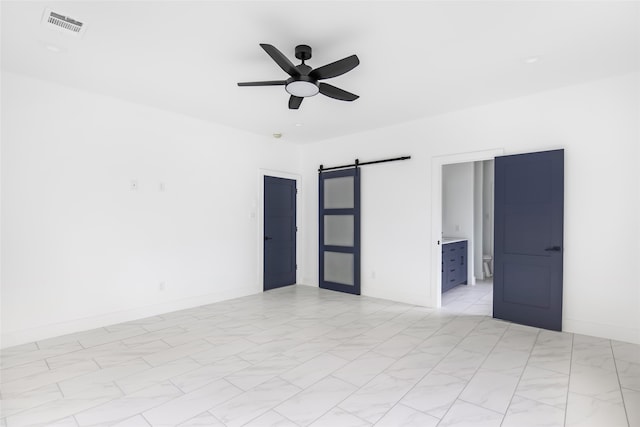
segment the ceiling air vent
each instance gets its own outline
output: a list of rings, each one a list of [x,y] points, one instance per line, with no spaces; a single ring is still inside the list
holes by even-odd
[[[86,27],[84,23],[72,18],[53,11],[49,9],[45,9],[42,21],[42,24],[49,28],[54,29],[67,34],[78,36],[82,35],[84,32]]]

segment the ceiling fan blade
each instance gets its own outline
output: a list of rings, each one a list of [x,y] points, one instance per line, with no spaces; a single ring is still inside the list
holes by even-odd
[[[340,60],[312,70],[309,74],[309,76],[317,80],[326,79],[338,76],[343,74],[353,69],[360,63],[358,58],[355,54],[351,56],[347,57]]]
[[[319,91],[324,95],[336,99],[346,101],[353,101],[359,98],[359,96],[343,90],[334,86],[330,85],[326,83],[319,83]]]
[[[278,80],[280,81],[269,81],[247,82],[240,82],[236,84],[239,86],[269,86],[282,85],[286,85],[286,81],[282,80]]]
[[[290,98],[289,103],[289,109],[298,109],[300,106],[304,98],[302,97],[297,97],[292,95]]]
[[[269,44],[259,44],[275,62],[288,74],[293,77],[301,76],[298,70],[290,60],[276,48]]]

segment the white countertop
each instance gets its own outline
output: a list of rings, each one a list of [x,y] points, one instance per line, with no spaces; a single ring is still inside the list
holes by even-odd
[[[466,241],[469,239],[465,238],[449,237],[443,237],[442,240],[442,244],[454,243],[457,242]]]

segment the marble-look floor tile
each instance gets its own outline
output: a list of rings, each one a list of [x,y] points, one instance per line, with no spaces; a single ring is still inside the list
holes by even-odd
[[[40,388],[35,389],[10,397],[3,398],[0,402],[0,417],[7,417],[23,411],[37,407],[45,403],[64,398],[57,385],[58,384],[53,383]]]
[[[231,356],[237,355],[252,348],[257,347],[257,344],[244,338],[240,338],[223,344],[219,343],[211,348],[196,354],[192,354],[192,358],[203,365],[213,363]]]
[[[280,375],[280,377],[300,388],[305,388],[330,374],[348,363],[347,361],[331,354],[322,354]]]
[[[51,384],[69,379],[93,372],[99,371],[100,367],[92,361],[84,361],[75,364],[42,372],[38,373],[9,382],[2,385],[2,394],[4,398],[17,397],[21,394]]]
[[[348,412],[336,407],[311,424],[311,427],[370,427],[372,424]]]
[[[190,356],[196,360],[199,354],[213,348],[214,345],[204,340],[200,340],[178,346],[169,348],[143,356],[143,359],[152,366],[157,366],[188,356]]]
[[[208,412],[205,412],[184,422],[178,425],[181,427],[225,427],[224,424]]]
[[[538,335],[536,342],[536,346],[552,347],[553,348],[569,350],[570,351],[573,345],[573,334],[565,332],[552,331],[548,330],[541,330]]]
[[[400,403],[438,418],[442,418],[456,400],[467,384],[465,380],[455,377],[435,372],[431,372],[425,377],[408,393],[402,399]]]
[[[177,425],[190,419],[242,393],[241,390],[224,380],[218,380],[192,392],[184,394],[165,403],[146,411],[142,415],[153,425]]]
[[[614,355],[610,346],[583,346],[583,348],[574,348],[572,352],[572,364],[577,365],[575,364],[595,367],[611,371],[615,371]]]
[[[106,425],[122,421],[128,419],[149,409],[162,404],[184,394],[178,389],[169,383],[165,383],[153,386],[108,402],[79,413],[75,414],[75,418],[80,426]]]
[[[394,336],[372,349],[372,352],[388,357],[399,358],[405,355],[415,348],[420,343],[424,340],[408,335],[400,334]]]
[[[640,359],[636,363],[623,360],[618,360],[616,363],[617,372],[621,386],[624,388],[640,391]]]
[[[78,425],[74,417],[70,416],[47,424],[48,427],[77,427]]]
[[[617,404],[622,404],[622,398],[619,380],[616,372],[601,368],[592,366],[575,364],[572,367],[569,384],[569,392],[574,393]]]
[[[622,391],[624,404],[628,420],[631,427],[640,426],[640,391],[632,390],[623,388]]]
[[[359,387],[364,385],[396,361],[396,359],[369,352],[348,363],[333,373],[332,375],[337,378],[341,379]]]
[[[146,421],[142,415],[137,415],[130,418],[121,421],[111,425],[110,427],[150,427],[150,424]]]
[[[300,362],[305,362],[340,345],[340,341],[323,338],[317,338],[313,340],[305,342],[288,350],[283,353],[284,356],[294,359]]]
[[[532,400],[523,398],[515,395],[508,409],[501,427],[564,427],[565,411],[557,407],[545,404]]]
[[[154,355],[170,349],[170,346],[161,340],[155,341],[134,346],[127,346],[120,342],[115,344],[119,344],[118,348],[109,348],[101,346],[91,348],[86,350],[101,367],[105,368],[119,364],[132,359],[143,358],[150,355]],[[90,350],[99,349],[102,347],[104,349],[96,354],[92,354]],[[109,346],[112,344],[107,344],[104,346]]]
[[[460,348],[482,354],[486,355],[490,353],[493,348],[497,343],[501,336],[499,335],[485,334],[481,334],[471,335],[471,334],[462,339],[458,345],[458,348]]]
[[[455,347],[434,369],[438,372],[459,377],[468,380],[473,376],[479,367],[484,361],[486,356],[480,353],[473,352]]]
[[[640,344],[635,344],[612,340],[611,344],[615,359],[635,363],[639,363],[640,359]]]
[[[91,389],[101,388],[106,384],[110,384],[117,380],[149,369],[150,367],[146,362],[141,359],[134,359],[107,368],[91,371],[91,372],[58,382],[61,391],[67,397],[79,395]]]
[[[332,377],[328,377],[321,380],[274,408],[275,411],[283,415],[288,419],[293,421],[298,425],[304,426],[308,425],[328,411],[356,390],[357,387],[339,379]]]
[[[412,388],[415,383],[413,380],[410,381],[398,379],[386,373],[382,373],[373,379],[354,393],[340,404],[339,407],[371,423],[375,423],[389,410]]]
[[[366,353],[376,346],[382,341],[377,338],[373,337],[360,336],[343,342],[338,346],[330,350],[329,353],[346,360],[354,360]]]
[[[624,427],[628,426],[624,405],[620,402],[610,402],[596,399],[592,397],[569,392],[566,414],[566,427],[600,427],[604,426],[611,427]]]
[[[442,418],[437,425],[496,425],[504,412],[504,426],[563,425],[566,411],[568,425],[598,425],[604,427],[638,423],[640,346],[606,339],[543,330],[492,319],[483,314],[492,302],[491,286],[481,282],[474,287],[460,286],[442,298],[465,307],[464,311],[436,310],[366,297],[343,294],[310,287],[294,286],[241,298],[89,330],[2,350],[0,377],[1,414],[0,427],[19,425],[92,425],[153,426],[198,425],[215,426],[271,426],[306,425],[340,427],[378,425],[432,425]]]
[[[136,327],[131,327],[114,332],[110,332],[80,339],[79,342],[84,348],[92,347],[112,342],[119,341],[132,337],[138,336],[148,333],[145,329],[135,326]]]
[[[24,426],[45,425],[49,424],[57,420],[68,417],[93,407],[98,406],[111,400],[120,397],[123,393],[114,385],[106,386],[101,390],[95,391],[90,395],[55,400],[6,418],[8,427]]]
[[[423,352],[440,356],[444,357],[446,355],[455,348],[458,343],[463,339],[453,335],[442,334],[444,335],[435,335],[427,339],[418,345],[416,349]]]
[[[481,369],[499,372],[508,371],[519,369],[523,370],[527,363],[530,354],[528,351],[504,349],[505,350],[495,350],[490,353],[481,365]]]
[[[61,344],[43,349],[37,349],[32,351],[18,352],[13,351],[10,349],[3,349],[2,353],[0,353],[0,368],[4,370],[5,369],[30,363],[78,351],[84,348],[77,342],[73,341],[73,342]]]
[[[460,395],[460,399],[497,412],[504,414],[508,407],[519,380],[519,375],[508,374],[491,371],[479,371],[473,377]]]
[[[528,364],[539,368],[569,375],[570,372],[571,360],[571,348],[567,349],[554,347],[536,345],[533,349],[529,358]]]
[[[254,346],[247,350],[238,353],[238,356],[252,363],[257,363],[287,351],[297,346],[302,342],[301,340],[285,339],[281,339]]]
[[[236,356],[232,356],[212,364],[203,366],[199,368],[171,377],[171,381],[184,392],[187,393],[241,370],[250,367],[250,363]]]
[[[416,350],[398,359],[384,371],[393,377],[400,379],[417,382],[419,380],[436,366],[443,358],[438,355],[434,355]]]
[[[238,358],[241,362],[247,364],[246,368],[237,371],[225,376],[225,379],[243,390],[248,390],[270,380],[278,375],[291,370],[299,365],[298,361],[282,355],[279,355],[250,366],[249,363],[243,360]],[[218,367],[218,364],[213,365]]]
[[[499,427],[503,419],[503,415],[499,413],[459,400],[457,400],[452,406],[438,425],[440,427]]]
[[[209,411],[228,427],[234,427],[241,426],[254,419],[298,393],[301,389],[279,378],[275,378],[220,405],[219,405]]]
[[[145,334],[137,335],[122,340],[122,343],[130,347],[148,343],[160,340],[162,340],[171,346],[175,346],[168,340],[172,337],[185,335],[185,329],[178,326],[163,329],[153,332],[146,332]]]
[[[187,357],[182,359],[175,360],[159,366],[142,370],[138,372],[115,379],[116,384],[127,394],[161,383],[172,378],[188,372],[196,370],[203,367],[192,359]]]
[[[0,385],[6,383],[10,382],[27,377],[29,377],[50,370],[45,360],[39,360],[37,361],[0,370]]]
[[[556,372],[542,369],[532,366],[528,366],[524,372],[517,387],[515,394],[521,397],[536,401],[563,409],[566,407],[566,400],[569,384],[569,376]]]
[[[376,427],[435,427],[441,419],[439,419],[401,404],[397,404],[376,423]]]
[[[299,424],[297,424],[283,416],[272,410],[267,412],[248,423],[242,427],[299,427]]]

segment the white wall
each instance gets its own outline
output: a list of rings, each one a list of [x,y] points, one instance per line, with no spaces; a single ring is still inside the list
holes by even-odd
[[[260,169],[299,173],[299,150],[296,146],[104,96],[87,93],[4,72],[2,76],[2,346],[7,346],[42,338],[262,291],[262,284],[258,282],[258,219],[260,192]],[[132,180],[137,181],[138,190],[130,190]],[[158,290],[162,281],[166,290]]]
[[[474,245],[475,240],[474,223],[474,162],[467,162],[454,164],[444,165],[442,169],[442,232],[444,237],[455,237],[467,239],[467,284],[475,284],[473,263],[475,250]]]
[[[458,237],[470,239],[473,237],[474,174],[474,163],[470,162],[457,164],[444,165],[442,169],[443,176],[442,179],[443,184],[442,201],[443,210],[442,223],[443,237]]]
[[[431,158],[437,156],[500,148],[507,154],[565,148],[565,193],[564,330],[630,341],[640,342],[640,289],[636,264],[640,258],[640,233],[639,120],[640,74],[634,73],[508,101],[470,109],[305,146],[302,153],[304,177],[308,183],[316,179],[318,164],[328,166],[352,162],[355,157],[363,161],[402,155],[412,155],[411,160],[362,168],[362,293],[366,295],[433,306],[436,297],[430,288],[430,261],[438,236],[431,236],[430,192]],[[303,281],[317,285],[317,189],[310,184],[305,195],[307,251],[304,262]],[[364,96],[359,102],[367,102]]]
[[[483,174],[482,182],[483,182],[482,203],[483,209],[482,214],[483,218],[482,221],[483,233],[482,248],[483,254],[493,255],[494,223],[494,217],[493,213],[494,209],[494,161],[492,160],[482,162],[483,166],[482,170]]]
[[[474,249],[473,266],[474,278],[480,280],[484,279],[483,264],[483,248],[482,248],[484,237],[483,216],[485,207],[484,204],[484,191],[485,187],[484,178],[484,162],[478,161],[473,163],[474,185],[473,189],[474,193],[473,219],[474,229],[474,240],[473,245]]]

